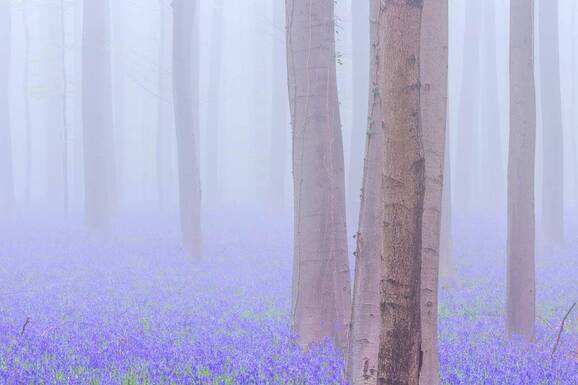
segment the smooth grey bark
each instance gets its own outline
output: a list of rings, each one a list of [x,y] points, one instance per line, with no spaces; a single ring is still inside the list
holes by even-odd
[[[113,207],[113,188],[115,160],[113,133],[114,134],[113,119],[111,61],[110,46],[110,17],[109,4],[107,0],[100,1],[84,0],[83,19],[82,80],[83,140],[84,156],[84,177],[85,219],[88,230],[95,235],[106,235],[110,229],[111,214]]]
[[[184,248],[189,257],[196,259],[201,257],[202,244],[201,223],[201,196],[199,138],[199,68],[198,45],[198,24],[199,18],[197,1],[187,0],[174,0],[172,4],[173,10],[173,91],[175,122],[177,137],[178,170],[179,178],[179,197],[182,240]]]
[[[221,195],[220,188],[219,144],[220,117],[221,111],[220,107],[221,89],[222,55],[223,5],[223,0],[214,0],[212,10],[211,41],[211,64],[209,78],[209,99],[207,115],[207,126],[206,133],[207,137],[206,160],[206,197],[207,203],[214,205],[218,203]]]
[[[420,310],[420,295],[422,240],[422,223],[425,189],[425,164],[420,115],[420,55],[421,25],[423,2],[413,0],[382,0],[379,18],[379,54],[380,66],[379,91],[382,96],[382,127],[386,140],[383,173],[384,220],[383,225],[384,248],[382,270],[383,274],[380,287],[381,326],[377,384],[393,385],[401,384],[418,385],[422,354]]]
[[[368,123],[366,130],[366,145],[359,215],[359,225],[356,237],[355,268],[351,322],[346,367],[347,380],[353,385],[375,385],[377,380],[377,363],[379,348],[380,326],[379,288],[382,271],[383,245],[384,200],[382,192],[385,139],[382,123],[381,109],[382,101],[379,85],[380,73],[380,43],[378,18],[380,14],[380,1],[370,1],[370,82],[368,95],[369,101]]]
[[[283,0],[273,0],[272,5],[273,31],[272,40],[272,117],[269,154],[269,181],[271,212],[283,212],[285,208],[286,190],[286,176],[287,158],[286,153],[288,132],[290,131],[289,108],[287,93],[287,75],[284,27],[284,17],[285,9]]]
[[[508,239],[507,248],[508,252],[507,267],[507,315],[506,332],[509,337],[518,335],[531,342],[534,338],[535,322],[535,221],[534,190],[536,119],[536,104],[534,74],[534,7],[533,0],[511,0],[510,21],[510,130],[508,180]]]
[[[479,48],[480,22],[480,17],[482,13],[482,1],[467,1],[465,5],[466,9],[466,15],[464,35],[464,44],[462,66],[462,76],[459,100],[457,144],[455,166],[456,170],[455,191],[455,202],[458,210],[471,210],[474,205],[474,193],[478,184],[476,180],[478,167],[478,142],[476,138],[479,126],[479,111],[478,106],[480,102],[480,52]]]
[[[334,1],[321,0],[286,0],[286,11],[289,95],[293,134],[294,242],[294,257],[292,307],[292,326],[300,345],[305,348],[312,343],[320,342],[326,337],[331,337],[337,346],[344,348],[347,343],[347,332],[351,305],[346,233],[344,165],[336,74]]]
[[[367,113],[368,109],[368,96],[367,91],[369,84],[370,52],[369,1],[360,1],[351,4],[352,32],[352,114],[350,151],[347,199],[347,216],[352,228],[356,228],[359,214],[363,169],[364,145],[368,121]]]
[[[542,235],[545,242],[557,244],[563,242],[564,232],[563,204],[564,200],[563,175],[563,135],[561,101],[559,51],[558,0],[539,0],[539,11],[538,15],[539,25],[540,82],[541,92],[541,104],[543,135],[542,202],[542,216],[541,225]]]
[[[13,207],[14,201],[14,192],[11,133],[10,114],[10,102],[11,54],[11,3],[3,0],[0,4],[0,58],[3,58],[0,62],[0,212],[4,215]]]
[[[419,382],[423,385],[436,385],[440,384],[438,341],[438,297],[440,254],[440,244],[446,136],[448,87],[448,0],[424,0],[421,29],[421,59],[420,63],[421,79],[420,99],[425,161],[425,191],[423,211],[421,285],[421,328],[423,357]]]
[[[483,1],[484,31],[481,35],[482,50],[481,77],[484,83],[480,90],[474,90],[481,93],[480,114],[481,119],[480,134],[483,161],[480,169],[482,173],[481,186],[484,190],[483,197],[478,195],[478,199],[485,199],[484,206],[489,209],[503,209],[505,205],[506,187],[506,166],[504,149],[502,145],[499,102],[499,98],[496,37],[495,5],[493,0]]]

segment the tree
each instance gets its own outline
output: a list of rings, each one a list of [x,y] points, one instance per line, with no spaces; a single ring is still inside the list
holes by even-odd
[[[199,106],[198,21],[198,5],[196,1],[188,0],[174,0],[172,4],[173,8],[173,91],[175,122],[177,141],[180,216],[182,239],[183,245],[189,257],[196,259],[200,258],[202,247],[201,224],[201,194],[199,142]]]
[[[13,206],[14,200],[13,174],[10,115],[10,94],[9,96],[11,71],[10,67],[11,49],[11,4],[7,0],[0,3],[0,56],[2,59],[0,62],[0,211],[4,214]]]
[[[323,0],[286,0],[289,97],[293,136],[294,236],[294,255],[292,311],[293,329],[302,348],[330,336],[339,347],[345,347],[348,324],[351,308],[346,234],[344,164],[336,75],[334,2]]]
[[[418,385],[419,379],[421,348],[420,313],[420,284],[422,244],[422,222],[425,188],[425,167],[420,116],[420,32],[423,2],[411,0],[387,0],[382,2],[378,23],[379,37],[379,60],[378,88],[382,99],[382,127],[385,131],[385,159],[383,167],[383,186],[384,212],[383,233],[384,249],[380,292],[381,328],[378,361],[378,384],[401,384]]]
[[[560,82],[559,47],[558,0],[539,0],[539,36],[541,104],[542,114],[543,147],[542,210],[542,235],[547,243],[561,243],[564,235],[563,204],[564,200],[563,181],[563,137]]]
[[[420,385],[438,385],[440,381],[439,374],[438,341],[437,323],[438,319],[438,291],[440,256],[440,244],[443,186],[444,182],[444,164],[446,137],[447,112],[448,69],[448,0],[424,0],[421,33],[421,91],[420,96],[423,131],[423,144],[425,155],[425,192],[423,213],[421,282],[421,322],[423,361],[420,376]]]
[[[368,101],[369,71],[370,65],[369,61],[370,55],[369,32],[369,1],[362,1],[351,4],[352,22],[352,91],[353,95],[352,106],[352,129],[349,165],[347,212],[349,222],[356,226],[359,213],[363,168],[363,149],[368,122],[367,118]]]
[[[25,147],[25,163],[24,196],[25,203],[29,203],[31,196],[31,192],[32,176],[31,172],[32,166],[32,140],[31,125],[30,102],[30,27],[28,19],[28,11],[29,1],[25,0],[22,2],[23,10],[24,37],[24,66],[23,73],[24,102],[23,111],[25,122],[25,134],[26,138]]]
[[[108,1],[84,0],[82,67],[82,96],[84,167],[85,221],[90,232],[97,235],[104,235],[109,231],[113,201],[115,156],[113,135],[114,131],[113,124],[112,86],[110,46],[110,14]]]
[[[112,62],[113,64],[112,71],[114,111],[115,145],[115,157],[116,163],[114,189],[112,197],[115,211],[120,208],[125,177],[124,172],[124,152],[125,112],[125,103],[126,95],[125,88],[126,84],[125,67],[125,53],[126,47],[123,26],[125,22],[125,1],[112,0],[110,4],[112,5],[111,13],[112,23]]]
[[[439,259],[439,269],[440,281],[444,284],[455,284],[457,281],[457,274],[453,252],[453,245],[452,206],[451,169],[450,144],[450,138],[449,131],[446,127],[444,166],[444,175],[442,197],[441,226],[440,234]]]
[[[223,0],[213,0],[212,18],[211,59],[211,65],[209,79],[209,100],[207,116],[208,121],[207,128],[206,174],[207,187],[206,185],[207,197],[211,198],[212,203],[218,203],[220,195],[220,187],[219,182],[220,176],[219,157],[220,97],[222,61],[222,36]]]
[[[379,25],[377,22],[380,10],[380,1],[370,1],[370,40],[371,52],[370,57],[369,116],[366,134],[366,145],[359,217],[359,227],[356,235],[355,270],[351,322],[346,368],[348,381],[353,385],[375,385],[377,380],[377,363],[379,347],[380,327],[379,289],[381,274],[381,263],[383,256],[383,230],[382,225],[384,221],[382,186],[382,174],[384,158],[385,137],[382,125],[381,107],[382,101],[379,85],[380,63]]]
[[[272,102],[272,119],[269,152],[269,183],[272,212],[283,212],[285,207],[287,166],[287,134],[290,127],[287,94],[287,86],[286,82],[287,76],[285,63],[286,59],[284,29],[284,6],[282,0],[274,0],[272,3],[273,23],[272,46],[272,94],[271,98]]]
[[[534,34],[533,29],[534,13],[532,0],[511,0],[510,8],[510,125],[508,185],[507,302],[507,323],[506,328],[508,336],[518,335],[530,341],[534,339],[535,307],[535,273],[534,269],[535,237],[534,176],[535,154],[536,110],[534,72]]]

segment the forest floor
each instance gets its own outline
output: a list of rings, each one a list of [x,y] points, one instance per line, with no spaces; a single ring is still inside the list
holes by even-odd
[[[173,220],[150,217],[135,218],[119,224],[119,236],[104,243],[86,239],[79,224],[56,226],[46,221],[21,221],[0,226],[0,385],[42,385],[87,384],[91,385],[270,384],[342,384],[342,356],[327,343],[303,353],[293,344],[289,320],[291,272],[291,230],[289,224],[269,223],[228,212],[214,218],[214,224],[206,225],[206,259],[195,264],[184,257],[178,242],[178,230]],[[563,316],[578,297],[578,223],[570,224],[566,245],[558,248],[541,247],[537,259],[537,342],[531,345],[504,340],[505,226],[497,220],[456,220],[455,258],[459,266],[459,283],[442,288],[440,308],[440,350],[442,383],[447,384],[578,384],[578,309],[569,317],[555,356],[551,354]]]

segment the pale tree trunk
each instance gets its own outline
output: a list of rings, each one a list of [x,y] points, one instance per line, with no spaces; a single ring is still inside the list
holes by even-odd
[[[84,154],[85,219],[89,231],[96,235],[105,235],[109,232],[113,199],[113,188],[112,183],[114,179],[115,156],[113,135],[114,131],[113,124],[112,87],[110,52],[110,14],[108,1],[102,1],[84,0],[82,68],[83,70],[82,81],[83,140]]]
[[[271,203],[271,211],[280,213],[284,212],[286,195],[287,138],[290,127],[287,91],[287,75],[285,46],[284,21],[284,14],[285,8],[282,0],[274,0],[272,6],[273,27],[272,44],[272,119],[269,154],[269,183]]]
[[[10,116],[10,76],[11,70],[10,66],[11,60],[11,3],[3,0],[0,4],[0,58],[3,58],[0,62],[0,165],[0,212],[4,215],[13,207],[14,201],[14,195],[12,153]]]
[[[30,103],[30,29],[28,17],[29,0],[23,0],[23,7],[24,41],[24,74],[23,78],[24,100],[23,112],[25,121],[25,154],[24,187],[24,201],[29,204],[31,197],[31,186],[32,182],[31,178],[32,158],[32,139],[31,126]]]
[[[370,50],[369,37],[370,33],[369,28],[369,0],[355,2],[351,5],[352,21],[352,115],[349,169],[347,199],[347,215],[352,228],[356,228],[359,214],[363,170],[364,144],[368,122],[367,116],[368,106],[369,66]]]
[[[346,234],[344,164],[336,75],[334,2],[323,0],[286,0],[289,96],[293,129],[294,224],[294,257],[292,313],[293,329],[302,348],[321,340],[330,336],[338,346],[345,347],[351,306]]]
[[[535,273],[534,269],[535,239],[534,174],[535,156],[536,110],[534,74],[534,27],[534,7],[533,0],[511,0],[510,19],[510,130],[508,180],[508,218],[507,301],[507,320],[506,331],[508,336],[518,335],[530,341],[534,340],[535,308]]]
[[[542,235],[545,242],[550,243],[562,243],[564,234],[563,204],[564,200],[563,183],[563,136],[561,102],[559,51],[558,0],[539,0],[539,12],[538,16],[539,24],[540,77],[543,137],[543,145],[542,152],[543,156],[542,201]]]
[[[157,90],[158,94],[157,103],[157,121],[156,144],[156,167],[157,189],[157,196],[159,207],[163,208],[167,199],[167,189],[165,175],[165,169],[164,137],[166,117],[166,101],[165,96],[166,82],[166,75],[165,56],[166,46],[165,42],[166,38],[166,14],[165,10],[168,3],[164,0],[159,0],[159,34],[158,57]]]
[[[461,87],[459,101],[457,144],[456,159],[455,202],[459,210],[468,210],[474,207],[474,195],[477,185],[477,172],[478,166],[477,162],[478,146],[476,136],[479,126],[479,111],[478,107],[480,100],[479,94],[480,86],[480,60],[479,41],[480,29],[481,1],[466,1],[466,9]]]
[[[422,221],[425,187],[425,165],[420,118],[420,34],[422,2],[411,0],[383,0],[379,19],[380,59],[379,91],[382,96],[382,123],[386,140],[383,174],[384,220],[383,276],[380,287],[381,328],[377,384],[399,384],[418,385],[421,364],[420,289],[422,238]]]
[[[68,153],[69,149],[68,115],[68,82],[67,59],[68,44],[66,30],[66,5],[65,0],[61,0],[60,6],[61,28],[61,61],[62,65],[61,69],[62,93],[62,119],[63,145],[62,170],[63,177],[64,209],[65,213],[68,214],[69,202],[69,169],[68,165],[69,157]]]
[[[179,177],[179,196],[182,242],[189,257],[196,259],[201,257],[202,244],[201,227],[201,196],[199,138],[199,74],[198,41],[198,5],[196,1],[186,0],[174,0],[172,4],[173,8],[173,83],[175,123],[177,135],[177,146]]]
[[[207,138],[206,161],[206,195],[207,204],[214,205],[219,203],[221,193],[220,188],[219,147],[219,142],[220,116],[221,112],[220,108],[222,60],[222,38],[223,0],[213,0],[212,19],[211,58],[211,65],[209,79],[209,101],[207,115],[207,127],[206,132]]]
[[[380,1],[370,1],[370,63],[369,106],[368,123],[366,129],[366,145],[359,215],[359,225],[356,237],[357,244],[355,254],[356,258],[350,333],[346,367],[347,378],[352,385],[375,385],[377,380],[377,363],[379,348],[380,326],[379,289],[381,273],[381,263],[383,256],[383,242],[384,202],[382,192],[382,180],[385,140],[381,112],[382,98],[378,87],[380,72],[380,47],[378,18],[380,13]]]
[[[483,85],[481,93],[480,113],[481,121],[480,132],[481,146],[483,150],[481,154],[481,185],[484,190],[483,194],[478,194],[478,200],[484,199],[483,205],[489,209],[501,211],[505,206],[506,184],[506,166],[504,150],[502,144],[500,120],[497,60],[496,33],[495,8],[494,0],[482,1],[485,22],[482,37],[482,73]],[[466,42],[467,45],[473,42]],[[479,93],[480,90],[473,90]]]
[[[124,171],[124,146],[125,116],[125,45],[123,27],[125,20],[125,1],[117,0],[111,0],[112,10],[112,38],[113,88],[114,112],[114,120],[115,156],[116,162],[115,179],[113,182],[113,203],[115,211],[120,209],[125,178]]]
[[[440,241],[444,171],[447,117],[448,67],[448,0],[424,0],[421,33],[421,92],[420,96],[424,151],[426,163],[425,193],[423,211],[421,281],[421,322],[423,361],[420,376],[420,385],[436,385],[440,384],[439,368],[437,323],[438,319],[438,290],[440,255]]]

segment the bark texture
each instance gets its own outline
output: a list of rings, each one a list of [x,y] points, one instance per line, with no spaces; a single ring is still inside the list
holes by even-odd
[[[382,98],[382,127],[385,131],[385,159],[383,171],[383,193],[385,204],[383,231],[384,235],[383,275],[380,286],[381,329],[378,362],[378,385],[397,384],[418,385],[422,358],[420,320],[420,286],[422,239],[422,221],[425,187],[425,163],[422,142],[422,131],[420,119],[420,31],[423,1],[407,0],[382,0],[379,19],[380,59],[379,91]]]
[[[11,51],[11,3],[3,0],[0,4],[0,58],[3,58],[0,62],[0,212],[4,214],[13,207],[14,200],[14,196],[11,133],[10,116],[10,73]]]
[[[201,225],[201,196],[199,138],[199,104],[198,30],[198,5],[196,1],[188,0],[174,0],[172,4],[173,10],[173,92],[178,161],[180,220],[183,246],[189,257],[196,259],[200,258],[202,246]]]
[[[85,220],[89,231],[94,234],[103,235],[109,231],[113,200],[114,162],[113,117],[111,68],[110,39],[110,13],[108,1],[102,1],[84,0],[82,71],[82,92],[85,198]]]
[[[559,46],[558,1],[550,0],[539,0],[539,36],[541,103],[542,110],[543,152],[543,167],[542,232],[544,240],[549,243],[561,243],[563,239],[564,226],[563,215],[564,190],[563,185],[563,136],[561,102],[560,69]]]
[[[379,288],[382,268],[383,246],[384,198],[382,192],[383,181],[382,177],[384,157],[385,139],[382,123],[381,105],[382,101],[379,85],[380,73],[380,53],[381,45],[378,26],[381,7],[379,1],[371,1],[370,10],[370,36],[371,45],[369,99],[369,117],[366,132],[366,145],[358,231],[356,237],[356,258],[350,333],[346,367],[348,380],[353,385],[375,385],[377,380],[377,363],[379,348],[380,325]]]
[[[534,179],[536,122],[536,103],[535,98],[533,32],[533,0],[512,0],[510,6],[510,128],[508,180],[508,238],[507,249],[508,253],[507,266],[507,336],[518,335],[530,341],[534,340],[535,318],[535,264],[534,260],[535,248]]]
[[[447,115],[448,67],[448,0],[424,0],[421,30],[421,82],[422,86],[420,95],[424,151],[426,163],[426,172],[422,238],[421,299],[421,321],[423,360],[420,376],[420,385],[438,385],[440,381],[439,374],[438,339],[437,327],[438,315],[438,290],[440,255],[440,240],[445,151]]]
[[[336,77],[334,2],[325,0],[286,0],[289,95],[293,132],[294,222],[294,261],[292,314],[294,331],[301,346],[306,347],[327,337],[332,338],[337,345],[344,348],[347,342],[348,319],[351,314],[349,272],[347,250],[345,210],[344,163]]]

